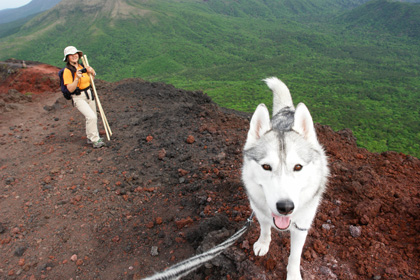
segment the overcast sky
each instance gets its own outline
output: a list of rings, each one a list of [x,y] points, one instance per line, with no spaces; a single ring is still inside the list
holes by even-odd
[[[9,8],[15,8],[23,6],[32,1],[30,0],[0,0],[0,10],[6,9]]]

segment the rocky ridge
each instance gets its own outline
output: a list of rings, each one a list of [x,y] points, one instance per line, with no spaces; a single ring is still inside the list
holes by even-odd
[[[83,117],[60,94],[56,67],[26,61],[27,67],[22,70],[21,61],[11,60],[0,64],[0,256],[0,279],[141,279],[224,241],[243,225],[251,212],[240,178],[243,146],[248,128],[250,115],[221,108],[202,92],[188,92],[165,84],[133,79],[110,83],[98,80],[96,84],[106,114],[114,135],[105,148],[93,149],[85,142]],[[357,147],[355,138],[349,130],[334,132],[327,126],[317,124],[316,129],[329,158],[331,176],[327,191],[307,240],[302,257],[302,274],[305,279],[420,279],[420,244],[418,240],[420,229],[420,160],[414,157],[394,152],[378,154]],[[288,233],[274,233],[270,251],[265,257],[255,257],[251,247],[258,237],[259,228],[256,220],[248,232],[233,246],[220,256],[189,275],[184,279],[284,279],[289,248]]]

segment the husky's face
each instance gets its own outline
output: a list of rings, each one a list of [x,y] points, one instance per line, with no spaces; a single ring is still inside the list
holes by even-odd
[[[290,122],[290,127],[281,126],[273,128],[269,118],[268,111],[264,105],[260,105],[252,117],[250,129],[244,151],[244,158],[243,179],[252,205],[269,218],[272,218],[273,224],[282,231],[288,228],[294,215],[305,202],[315,192],[302,190],[312,188],[318,184],[315,179],[319,177],[316,163],[321,159],[317,149],[319,145],[316,139],[312,119],[305,105],[301,104],[297,108],[294,116]]]

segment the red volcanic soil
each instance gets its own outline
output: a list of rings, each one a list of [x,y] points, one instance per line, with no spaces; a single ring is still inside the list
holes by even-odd
[[[24,62],[26,67],[22,69],[22,61],[14,60],[9,60],[2,63],[0,61],[0,94],[8,92],[9,89],[14,89],[24,94],[38,94],[46,92],[54,92],[57,90],[58,76],[57,74],[59,69],[56,67],[49,65],[32,62]]]
[[[134,79],[111,83],[96,80],[96,86],[113,135],[105,148],[94,149],[86,143],[84,118],[59,91],[57,67],[29,62],[23,70],[20,61],[12,60],[0,65],[0,279],[142,279],[223,241],[244,225],[251,212],[240,177],[242,160],[242,150],[249,125],[250,115],[221,108],[202,92],[193,92],[177,89],[170,85]],[[349,130],[335,132],[327,126],[316,125],[319,137],[329,156],[331,176],[326,193],[306,242],[302,257],[302,274],[304,279],[420,279],[420,183],[420,160],[414,157],[394,152],[378,154],[357,147],[355,138]],[[258,237],[259,227],[256,220],[236,244],[214,259],[183,279],[285,279],[290,240],[288,234],[274,232],[270,250],[265,257],[256,257],[251,248]]]

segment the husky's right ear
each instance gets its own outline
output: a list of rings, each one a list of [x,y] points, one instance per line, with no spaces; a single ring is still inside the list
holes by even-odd
[[[253,143],[259,139],[260,139],[262,135],[271,129],[271,124],[269,114],[269,112],[265,104],[260,104],[256,109],[251,119],[250,124],[250,128],[248,132],[248,138],[247,136],[246,146],[247,146]]]

